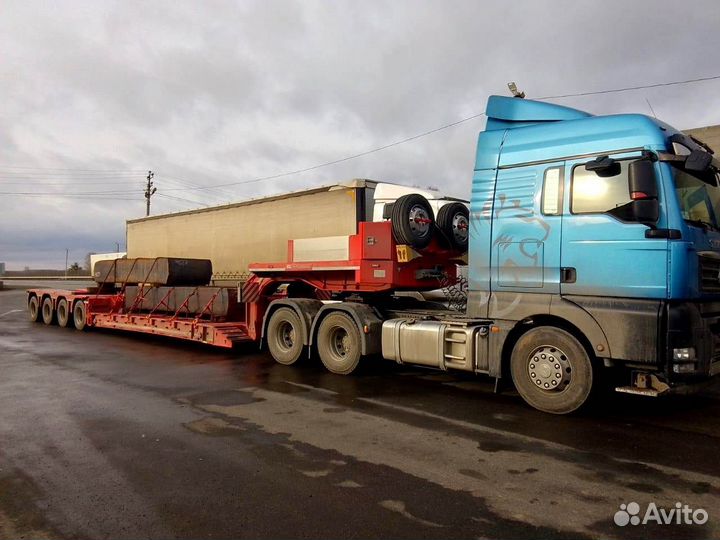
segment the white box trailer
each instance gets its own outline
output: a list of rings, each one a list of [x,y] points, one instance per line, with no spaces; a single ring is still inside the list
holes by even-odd
[[[220,206],[136,219],[127,221],[127,254],[128,258],[163,257],[211,259],[215,283],[242,280],[251,262],[281,262],[287,259],[287,240],[349,235],[357,234],[357,223],[361,221],[382,221],[383,207],[406,193],[420,193],[427,197],[435,212],[445,203],[458,200],[442,196],[437,192],[361,179],[356,179],[348,182]]]

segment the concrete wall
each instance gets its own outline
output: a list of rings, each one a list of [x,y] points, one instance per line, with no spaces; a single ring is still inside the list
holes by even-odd
[[[212,261],[214,275],[246,272],[250,262],[277,262],[287,260],[287,243],[289,239],[356,234],[356,196],[363,193],[361,189],[343,187],[335,190],[321,189],[208,209],[127,221],[127,258],[150,257],[207,258]]]

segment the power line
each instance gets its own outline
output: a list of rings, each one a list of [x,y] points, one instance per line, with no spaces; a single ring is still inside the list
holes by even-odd
[[[61,171],[84,172],[124,172],[137,174],[140,173],[144,174],[145,170],[139,169],[138,170],[132,169],[89,169],[67,168],[61,168],[26,166],[4,165],[0,164],[0,168],[15,169],[23,169],[47,171]]]
[[[200,184],[174,176],[158,173],[156,176],[166,181],[181,187],[191,187],[193,188],[202,187]],[[211,193],[205,193],[208,195],[219,200],[226,200],[235,196],[227,191],[217,188],[217,194]],[[172,190],[175,188],[169,188]]]
[[[219,188],[241,185],[276,179],[284,177],[303,173],[352,160],[391,148],[442,131],[485,115],[484,111],[421,133],[361,152],[340,158],[319,163],[308,167],[261,177],[238,181],[204,186],[165,189],[164,191],[190,191],[211,190]],[[572,93],[539,97],[534,99],[542,100],[557,99],[615,93],[645,89],[695,83],[720,79],[720,75],[711,76],[652,84],[610,89]],[[86,172],[109,172],[114,170],[106,169],[72,169],[6,166],[0,166],[5,168]],[[0,192],[0,194],[15,195],[32,195],[29,193],[9,193]],[[115,169],[119,172],[140,172],[132,170]],[[192,184],[188,181],[166,175],[164,176]],[[109,194],[114,192],[90,192],[87,194],[98,193],[105,193]]]
[[[484,111],[421,133],[411,136],[362,152],[337,159],[324,162],[304,168],[251,179],[186,189],[175,188],[165,191],[181,191],[210,189],[254,183],[303,173],[365,156],[439,132],[480,117],[486,115]],[[701,82],[720,79],[720,75],[660,83],[612,89],[601,90],[540,97],[534,99],[541,100],[554,99],[624,92],[628,91]]]
[[[437,132],[485,115],[485,111],[446,125],[378,147],[356,154],[330,161],[325,162],[301,169],[281,173],[269,176],[261,177],[240,181],[220,184],[216,184],[209,186],[200,186],[196,188],[189,188],[181,190],[200,190],[254,183],[266,180],[270,180],[311,171],[314,170],[354,159],[377,152],[424,137]],[[178,188],[164,191],[176,191],[182,189]]]
[[[83,182],[57,182],[49,180],[45,180],[37,182],[18,182],[14,181],[10,182],[4,182],[0,183],[0,186],[4,186],[15,185],[44,187],[49,186],[84,186],[107,185],[111,186],[116,185],[125,186],[129,187],[135,185],[144,185],[143,182],[138,181],[128,182],[105,181]]]
[[[202,206],[207,206],[207,205],[201,202],[184,198],[170,195],[167,195],[163,193],[157,193],[158,196],[169,199],[195,204]]]
[[[16,192],[10,193],[0,192],[1,195],[6,195],[9,197],[15,196],[45,198],[69,198],[78,199],[97,200],[118,201],[122,200],[129,201],[141,201],[138,197],[131,198],[127,197],[111,196],[93,195],[87,196],[83,194],[47,193],[32,193]]]
[[[57,173],[59,174],[50,174],[46,173],[38,174],[20,174],[8,173],[4,171],[0,171],[0,179],[25,179],[32,180],[55,179],[78,180],[82,180],[91,181],[97,179],[113,179],[120,180],[137,178],[141,176],[137,174],[127,175],[114,174],[112,175],[92,175],[72,174],[72,175]]]
[[[713,76],[677,81],[628,87],[612,89],[595,91],[584,92],[535,98],[533,98],[539,100],[550,99],[555,99],[603,94],[614,93],[637,90],[678,85],[692,83],[708,81],[720,79],[720,75]]]
[[[73,197],[85,195],[125,195],[129,193],[138,193],[134,190],[132,191],[81,191],[69,193],[58,191],[0,191],[0,195],[60,195]]]

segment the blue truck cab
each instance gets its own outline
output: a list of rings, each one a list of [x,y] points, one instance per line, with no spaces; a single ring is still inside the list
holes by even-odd
[[[557,413],[569,412],[584,404],[602,368],[611,368],[625,379],[616,390],[653,396],[706,379],[720,372],[720,166],[709,147],[659,120],[638,114],[599,116],[557,105],[518,98],[490,96],[487,107],[487,127],[479,134],[470,209],[468,316],[494,320],[504,337],[495,341],[499,356],[505,358],[516,387],[524,399],[539,409]]]

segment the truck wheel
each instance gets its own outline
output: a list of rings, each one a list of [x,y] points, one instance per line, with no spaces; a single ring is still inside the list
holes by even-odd
[[[279,308],[272,315],[268,324],[267,336],[268,346],[271,354],[276,361],[281,364],[288,365],[294,364],[301,356],[303,349],[302,330],[300,318],[295,311],[289,308]]]
[[[37,296],[31,296],[28,301],[28,306],[29,320],[32,322],[39,322],[40,318],[41,309],[40,308],[40,304],[39,300]]]
[[[511,372],[513,381],[519,393],[528,404],[542,411],[555,414],[565,414],[575,411],[583,405],[590,395],[593,384],[593,367],[588,353],[575,337],[561,329],[550,327],[537,327],[523,334],[513,348],[511,359]]]
[[[77,301],[73,308],[73,322],[76,329],[81,331],[85,329],[86,325],[86,304],[82,301]]]
[[[439,210],[436,223],[441,233],[441,237],[445,245],[453,249],[464,252],[468,250],[469,222],[469,212],[467,208],[463,203],[455,202],[442,206]]]
[[[338,311],[327,315],[320,324],[317,337],[317,345],[320,358],[325,367],[332,373],[344,375],[352,373],[358,366],[361,356],[361,345],[360,332],[355,322],[351,316],[343,312]]]
[[[50,297],[46,297],[42,303],[42,319],[44,324],[50,325],[56,322],[52,299]]]
[[[425,247],[431,242],[433,233],[434,213],[426,198],[419,194],[408,194],[397,199],[393,206],[391,219],[394,237],[398,244],[405,244],[420,249]]]
[[[60,327],[67,327],[70,317],[68,302],[65,298],[60,298],[57,303],[57,322]]]

